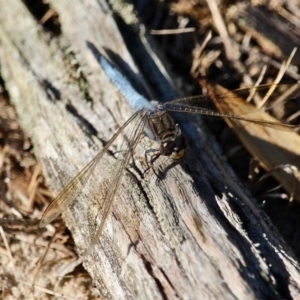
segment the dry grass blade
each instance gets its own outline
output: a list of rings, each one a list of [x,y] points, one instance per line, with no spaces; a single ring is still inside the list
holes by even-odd
[[[35,285],[36,280],[38,276],[40,270],[42,266],[43,261],[44,261],[49,249],[50,249],[50,246],[53,241],[55,237],[55,233],[50,240],[42,255],[38,261],[35,268],[34,273],[32,284],[28,293],[27,298],[28,299],[33,292]]]
[[[162,30],[151,30],[150,33],[154,35],[162,35],[179,34],[186,33],[195,32],[195,28],[177,28],[179,29],[174,29],[166,30],[168,29]]]
[[[62,299],[75,300],[79,298],[75,297],[77,298],[67,296],[60,293],[55,292],[49,289],[42,287],[38,285],[33,286],[38,290],[50,295],[58,297],[55,299]],[[19,280],[17,281],[25,285],[31,285],[27,282],[22,280]]]
[[[216,1],[214,0],[210,0],[206,2],[211,12],[214,22],[215,25],[223,41],[227,58],[230,60],[234,60],[236,59],[233,47],[233,45],[229,37],[226,26],[220,12]]]
[[[13,257],[10,249],[9,244],[7,240],[3,229],[1,225],[0,228],[0,233],[5,245],[5,247],[9,256],[9,258],[12,264],[13,270],[13,271],[16,277],[15,266],[15,265]]]
[[[283,63],[274,82],[275,85],[273,85],[269,92],[265,95],[264,99],[259,103],[258,108],[262,108],[265,104],[267,101],[269,97],[274,91],[276,87],[276,83],[277,84],[280,82],[286,71],[291,62],[291,61],[295,54],[297,50],[297,48],[294,48],[287,61]]]

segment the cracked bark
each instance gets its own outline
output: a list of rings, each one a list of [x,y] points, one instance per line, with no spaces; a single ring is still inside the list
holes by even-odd
[[[212,140],[200,128],[184,125],[190,145],[182,162],[174,166],[162,159],[163,179],[158,181],[155,175],[150,172],[142,179],[138,172],[126,173],[104,233],[91,255],[85,258],[84,265],[92,277],[102,296],[106,299],[199,299],[200,295],[202,299],[299,299],[300,276],[299,267],[290,251],[264,214],[256,208],[252,201],[234,182],[232,175],[223,161],[213,152],[214,147]],[[8,1],[0,0],[0,10],[1,72],[12,101],[16,108],[23,128],[31,137],[45,176],[54,193],[58,192],[95,154],[112,135],[115,131],[131,114],[129,107],[103,73],[86,46],[86,41],[92,41],[98,49],[106,48],[112,50],[140,76],[126,47],[105,1],[72,1],[71,7],[68,1],[49,1],[50,6],[58,13],[62,33],[56,36],[46,33],[20,1],[16,0]],[[94,226],[94,217],[99,207],[96,201],[99,193],[104,193],[97,187],[97,178],[92,178],[89,188],[65,213],[64,217],[80,253],[89,245],[91,230]],[[144,150],[154,146],[150,140],[143,138],[136,154],[137,161],[140,167]],[[173,94],[170,85],[154,87],[166,98]],[[107,157],[104,166],[109,173],[113,157]],[[158,71],[151,68],[146,76],[154,78]],[[149,60],[152,54],[148,54],[144,60]]]

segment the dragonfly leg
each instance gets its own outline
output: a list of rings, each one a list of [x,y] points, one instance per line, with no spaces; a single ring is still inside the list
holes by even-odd
[[[159,150],[157,149],[149,149],[145,151],[145,159],[147,166],[147,167],[143,174],[144,174],[150,170],[151,168],[153,172],[157,177],[158,175],[155,170],[153,166],[155,162],[160,156],[161,154]],[[151,152],[156,152],[150,156],[150,161],[148,158],[148,154]]]

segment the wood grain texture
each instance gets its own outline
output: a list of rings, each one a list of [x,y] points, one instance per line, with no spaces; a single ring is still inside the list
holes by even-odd
[[[299,267],[292,254],[263,213],[256,208],[251,199],[236,185],[226,164],[218,158],[214,151],[217,147],[201,128],[184,125],[183,131],[191,130],[187,136],[191,144],[181,164],[170,166],[170,162],[162,160],[158,162],[167,168],[159,182],[151,171],[143,180],[133,168],[129,168],[114,204],[103,235],[92,253],[84,259],[84,266],[91,275],[103,298],[108,299],[279,299],[290,299],[299,297],[300,280]],[[118,30],[106,1],[49,1],[50,5],[58,14],[62,30],[61,35],[55,36],[45,32],[25,7],[22,1],[15,0],[9,1],[0,0],[0,10],[1,74],[24,129],[31,137],[45,176],[54,193],[58,193],[63,187],[97,152],[116,130],[131,114],[129,107],[106,77],[86,46],[86,41],[92,41],[100,50],[104,46],[117,54],[140,76]],[[66,212],[64,217],[80,253],[85,250],[95,229],[95,217],[99,209],[97,198],[104,191],[97,189],[97,175],[91,179],[88,188]],[[144,150],[156,146],[145,137],[137,150],[136,159],[138,167],[142,169]],[[111,172],[112,155],[107,155],[103,167],[106,172]],[[146,76],[157,76],[152,70]]]

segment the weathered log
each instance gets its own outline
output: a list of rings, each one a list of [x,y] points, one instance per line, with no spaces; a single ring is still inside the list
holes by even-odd
[[[263,212],[259,210],[245,192],[235,183],[228,167],[214,152],[217,147],[206,133],[196,126],[181,124],[190,144],[182,163],[174,165],[161,159],[160,164],[167,166],[160,181],[150,170],[143,179],[134,168],[129,167],[114,203],[112,213],[107,222],[103,235],[91,253],[84,258],[84,266],[92,277],[102,296],[107,299],[299,299],[300,278],[299,267],[291,252]],[[86,45],[86,41],[92,41],[100,50],[104,47],[113,51],[120,57],[142,78],[126,48],[106,1],[50,1],[50,6],[58,13],[62,34],[55,36],[46,32],[25,7],[22,1],[15,0],[9,1],[0,0],[1,73],[24,130],[31,136],[36,154],[48,183],[54,193],[58,193],[63,187],[94,155],[132,113],[128,105],[105,75]],[[64,217],[76,243],[79,253],[83,253],[90,242],[95,228],[95,217],[99,209],[98,198],[103,191],[98,188],[97,176],[93,176],[88,186],[71,207],[66,210]],[[155,148],[154,143],[145,138],[137,150],[136,161],[143,161],[143,152],[150,147]],[[107,172],[112,172],[111,165],[115,160],[113,155],[107,155],[103,165]],[[149,68],[147,76],[154,78],[158,69]],[[145,62],[153,65],[150,52],[145,58]],[[167,94],[166,84],[160,90]],[[147,54],[146,47],[140,50]]]

